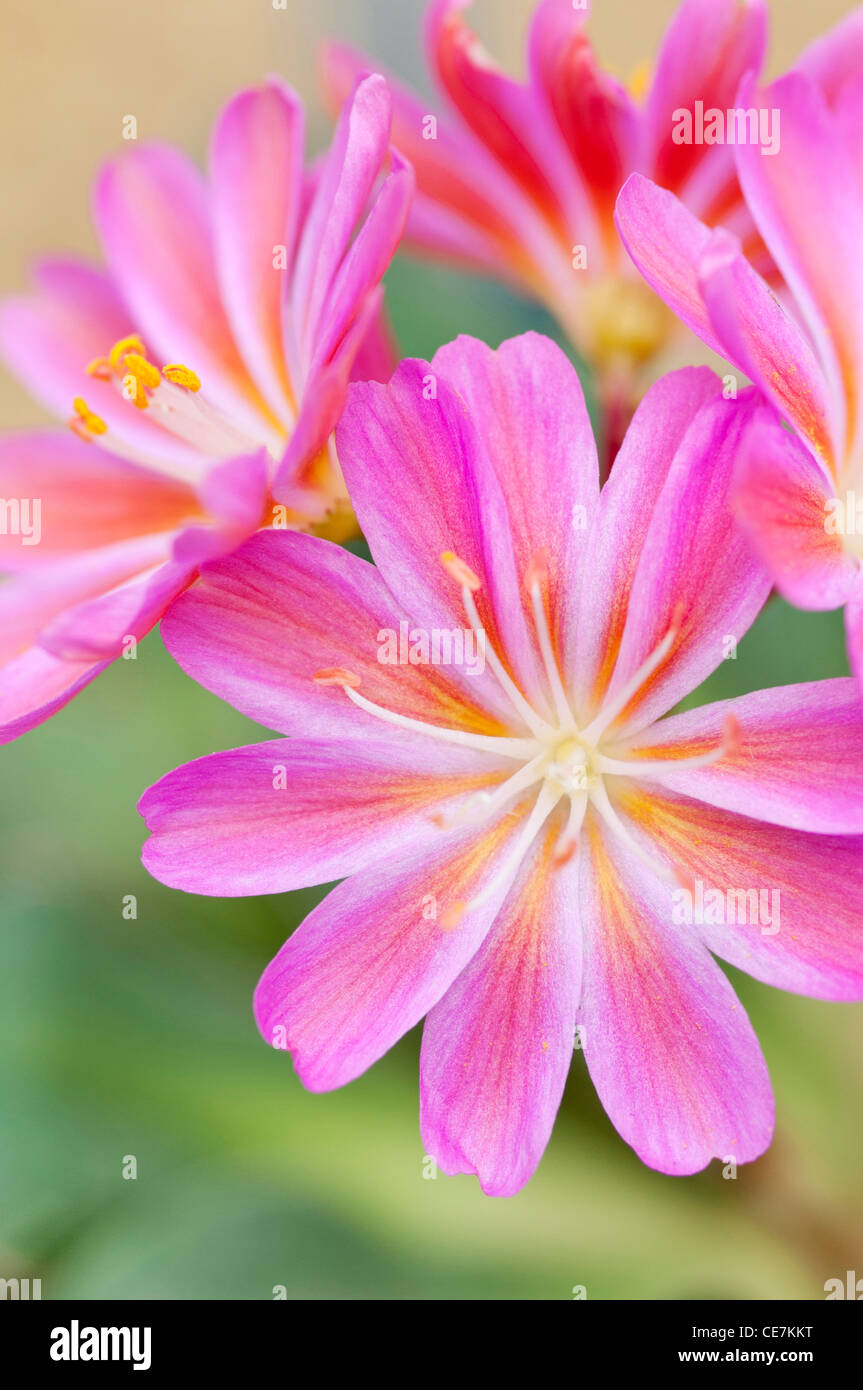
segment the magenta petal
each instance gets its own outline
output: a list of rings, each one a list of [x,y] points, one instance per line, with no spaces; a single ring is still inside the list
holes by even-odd
[[[309,1090],[325,1091],[348,1083],[380,1057],[440,999],[480,945],[496,915],[513,876],[505,877],[476,909],[468,909],[454,925],[448,922],[447,910],[483,891],[500,866],[499,856],[514,832],[511,818],[498,825],[459,833],[432,848],[428,841],[406,853],[399,853],[342,883],[304,921],[264,972],[255,994],[255,1012],[262,1036],[275,1047],[291,1050],[298,1076]]]
[[[680,874],[680,888],[666,888],[665,920],[676,934],[701,941],[718,956],[766,984],[816,998],[847,1001],[863,999],[863,944],[859,905],[863,888],[863,836],[815,834],[766,823],[651,786],[649,799],[640,788],[620,798],[619,809],[635,833],[649,833],[655,853],[661,852]]]
[[[743,815],[807,831],[863,834],[863,708],[855,682],[847,677],[763,690],[706,706],[661,720],[628,744],[635,753],[634,772],[637,776],[638,758],[669,760],[670,767],[657,780],[663,786]],[[674,772],[673,759],[694,757],[720,747],[728,715],[733,715],[738,726],[734,746],[714,765]]]
[[[382,727],[379,734],[354,743],[275,740],[205,757],[170,772],[145,793],[138,806],[152,834],[143,851],[143,863],[154,877],[171,887],[202,894],[230,896],[284,892],[349,876],[378,861],[386,861],[422,842],[430,849],[442,835],[438,817],[452,817],[468,797],[503,780],[510,769],[499,759],[420,738],[409,741]]]
[[[577,861],[549,873],[550,844],[542,844],[526,862],[483,945],[426,1019],[421,1054],[421,1128],[424,1146],[445,1173],[476,1173],[487,1195],[510,1196],[530,1179],[549,1140],[572,1058],[581,969],[580,934],[577,917]]]
[[[500,729],[478,712],[478,701],[492,683],[490,674],[471,676],[465,669],[382,663],[380,632],[391,631],[400,642],[405,609],[387,588],[379,570],[334,544],[299,533],[260,531],[230,556],[205,565],[199,582],[171,606],[162,623],[162,635],[171,654],[194,679],[260,723],[285,733],[299,733],[308,738],[367,737],[380,727],[369,714],[355,707],[340,687],[316,685],[314,675],[323,668],[342,667],[360,677],[362,694],[391,710],[450,727],[460,724],[494,734]]]
[[[596,826],[588,835],[590,857],[583,874],[581,904],[585,953],[583,1002],[579,1014],[585,1058],[597,1092],[615,1128],[647,1165],[672,1175],[695,1174],[715,1157],[742,1163],[758,1158],[770,1144],[774,1123],[774,1105],[767,1069],[754,1031],[729,982],[692,930],[671,925],[671,890],[617,842],[609,846]]]
[[[215,266],[209,193],[202,175],[183,155],[168,146],[152,145],[131,151],[103,167],[95,192],[95,216],[106,257],[116,280],[122,285],[136,326],[149,348],[165,362],[183,362],[198,374],[206,391],[234,416],[238,424],[256,438],[267,425],[267,413],[234,344],[221,299]]]
[[[212,208],[215,259],[221,294],[237,344],[259,388],[281,420],[291,419],[291,396],[285,370],[283,350],[283,309],[286,275],[292,263],[301,207],[304,149],[304,110],[299,97],[274,76],[260,87],[246,89],[234,97],[222,113],[214,131],[211,146]],[[274,265],[279,248],[284,248],[285,270]]]
[[[734,505],[737,516],[784,598],[799,607],[812,610],[829,610],[842,605],[850,593],[860,567],[844,545],[845,499],[836,498],[829,476],[806,448],[776,421],[764,419],[754,423],[744,443],[735,483]]]
[[[584,572],[589,578],[581,590],[576,654],[567,673],[567,686],[575,691],[576,705],[584,721],[594,713],[612,674],[614,658],[620,644],[636,567],[650,529],[652,516],[673,462],[689,428],[701,407],[721,397],[721,383],[708,368],[688,368],[666,375],[649,388],[635,412],[609,478],[601,492],[595,523],[585,534]]]
[[[736,400],[717,399],[699,409],[677,452],[656,505],[632,583],[618,657],[608,691],[609,700],[621,693],[669,633],[674,633],[670,652],[621,715],[621,727],[642,728],[665,712],[694,689],[722,662],[727,634],[742,637],[757,616],[770,591],[770,580],[737,522],[732,506],[732,487],[741,448],[750,426],[766,408],[751,390]]]
[[[23,735],[44,722],[60,710],[106,668],[107,662],[98,663],[65,661],[38,647],[32,647],[14,659],[3,668],[0,684],[0,745]]]

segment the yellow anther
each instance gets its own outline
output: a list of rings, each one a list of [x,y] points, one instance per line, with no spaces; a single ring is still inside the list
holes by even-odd
[[[107,425],[102,419],[90,410],[83,398],[77,396],[72,403],[77,417],[90,434],[104,434],[107,430]],[[69,425],[80,435],[80,427],[77,420],[73,417]]]
[[[123,394],[125,398],[133,402],[136,407],[140,409],[148,408],[148,399],[144,387],[136,375],[132,372],[128,372],[123,379]]]
[[[87,374],[93,377],[104,380],[110,380],[112,375],[112,368],[109,359],[105,357],[100,357],[93,360],[86,368]]]
[[[153,389],[158,386],[161,380],[161,374],[156,366],[148,361],[144,356],[131,352],[126,354],[123,364],[127,372],[133,374],[137,379],[141,386]]]
[[[187,367],[181,364],[167,364],[162,368],[164,376],[175,384],[194,392],[200,390],[201,382],[197,375]]]
[[[440,560],[447,574],[459,584],[472,592],[478,591],[481,587],[481,581],[472,569],[459,557],[450,551],[441,554]]]
[[[116,342],[110,350],[109,359],[110,365],[115,368],[119,366],[121,358],[128,352],[136,351],[145,356],[144,344],[138,335],[132,334]]]

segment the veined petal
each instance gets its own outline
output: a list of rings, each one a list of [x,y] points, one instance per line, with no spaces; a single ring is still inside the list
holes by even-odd
[[[618,728],[643,728],[697,687],[725,658],[724,640],[729,633],[742,638],[766,600],[772,585],[736,520],[732,505],[732,487],[741,447],[751,424],[767,409],[754,391],[748,391],[737,400],[717,399],[700,408],[680,445],[657,502],[633,578],[617,662],[607,691],[608,700],[624,690],[670,632],[674,635],[665,658],[620,713]]]
[[[725,355],[723,346],[713,327],[704,302],[698,278],[699,266],[711,239],[711,231],[670,192],[637,173],[631,175],[618,196],[615,215],[617,229],[634,264],[648,283],[680,319],[720,356]]]
[[[863,242],[863,201],[847,146],[819,88],[802,76],[793,72],[759,94],[752,79],[741,88],[740,101],[744,107],[762,104],[776,109],[781,115],[781,142],[776,154],[765,158],[756,146],[738,145],[736,152],[740,181],[754,218],[807,323],[838,398],[846,403],[845,450],[853,457],[863,442],[863,266],[859,250]],[[818,216],[813,220],[812,207],[817,206]]]
[[[424,1147],[445,1173],[476,1173],[486,1194],[496,1196],[514,1195],[532,1175],[550,1138],[572,1058],[576,1010],[580,992],[581,958],[576,860],[558,868],[552,866],[556,829],[550,828],[526,860],[483,944],[429,1015],[424,1026],[421,1060],[421,1129]]]
[[[2,669],[0,684],[0,744],[4,744],[23,735],[44,722],[60,710],[105,669],[109,663],[68,662],[39,647],[34,646],[21,653]]]
[[[134,330],[132,312],[123,301],[109,275],[84,261],[55,259],[42,262],[35,268],[36,293],[6,298],[0,308],[0,349],[7,364],[40,403],[65,420],[71,415],[73,399],[80,396],[107,425],[111,451],[183,478],[197,479],[206,461],[156,422],[149,411],[134,409],[110,383],[87,374],[88,364],[104,355],[111,345]]]
[[[339,687],[315,685],[314,675],[325,668],[341,667],[359,676],[361,694],[393,711],[436,724],[494,734],[507,732],[479,703],[489,677],[470,676],[462,666],[412,664],[409,659],[411,623],[401,601],[390,593],[379,570],[332,543],[296,532],[260,531],[229,557],[206,565],[197,584],[174,603],[162,622],[162,634],[170,652],[191,677],[257,721],[285,733],[299,733],[308,738],[369,738],[378,734],[380,726],[368,713],[356,707]],[[408,622],[402,649],[402,621]],[[477,694],[471,698],[471,681],[476,682]],[[385,658],[389,649],[396,664]]]
[[[581,720],[591,718],[608,688],[623,636],[635,574],[661,493],[691,425],[701,409],[722,397],[720,380],[708,368],[687,368],[661,378],[646,392],[631,422],[609,478],[601,492],[595,523],[585,534],[584,583],[581,590],[576,653],[567,672],[567,686],[574,691]]]
[[[761,70],[766,44],[767,14],[762,0],[684,0],[668,27],[657,61],[646,110],[650,161],[656,181],[668,189],[680,189],[700,161],[717,153],[715,149],[693,144],[675,144],[672,137],[676,113],[682,109],[692,111],[696,100],[702,101],[705,108],[717,108],[723,111],[733,107],[740,83],[746,72]]]
[[[418,737],[407,742],[399,732],[382,729],[364,740],[315,742],[278,739],[205,757],[170,772],[145,793],[138,807],[152,834],[143,851],[143,864],[157,880],[184,891],[223,896],[278,893],[342,878],[408,851],[419,841],[432,849],[436,837],[445,840],[444,821],[457,815],[467,801],[493,789],[512,769],[502,759]]]
[[[615,199],[627,175],[643,164],[642,150],[644,126],[641,114],[626,88],[602,69],[584,32],[589,6],[575,7],[570,0],[542,0],[535,10],[530,32],[529,55],[534,85],[543,95],[564,138],[609,237],[617,239],[611,221]]]
[[[863,710],[855,680],[840,678],[758,691],[663,719],[627,744],[633,758],[633,776],[638,776],[638,759],[669,761],[669,768],[650,783],[746,816],[809,832],[863,835]],[[714,765],[674,771],[674,760],[706,753],[721,746],[726,719],[733,715],[739,731],[734,745]]]
[[[803,609],[830,610],[846,602],[860,567],[844,545],[846,501],[835,495],[835,485],[805,447],[776,421],[763,419],[753,423],[743,447],[735,483],[734,508],[740,522],[785,599]]]
[[[211,147],[212,215],[215,262],[222,297],[236,343],[252,375],[273,411],[281,420],[290,421],[294,412],[292,388],[286,373],[283,348],[283,304],[286,297],[285,279],[292,265],[302,198],[305,122],[303,105],[294,91],[273,76],[261,87],[246,89],[234,97],[221,114],[214,131]],[[283,269],[276,266],[278,247],[284,254]]]
[[[471,0],[432,0],[426,19],[426,45],[435,75],[466,123],[520,186],[533,198],[549,222],[569,245],[571,229],[590,229],[594,220],[587,191],[546,105],[535,89],[510,79],[497,68],[462,19],[459,11],[469,7]]]
[[[541,263],[549,238],[548,230],[527,196],[473,135],[428,106],[370,58],[342,44],[328,44],[323,55],[324,84],[330,107],[337,112],[346,103],[358,79],[372,70],[383,73],[393,100],[391,142],[410,162],[416,174],[419,192],[412,205],[407,234],[408,242],[447,256],[453,255],[512,276],[515,266],[520,274],[528,277],[531,257]],[[435,139],[426,137],[432,120]]]
[[[671,925],[670,890],[618,841],[609,844],[598,824],[588,819],[584,833],[581,911],[584,939],[584,987],[580,1012],[585,1060],[601,1100],[615,1128],[647,1165],[672,1175],[696,1173],[716,1157],[741,1163],[760,1157],[771,1141],[774,1121],[773,1098],[766,1066],[754,1030],[728,981],[693,931]]]
[[[106,258],[134,316],[135,326],[152,350],[161,354],[164,361],[185,363],[197,373],[212,397],[255,437],[278,426],[251,381],[235,345],[220,296],[214,260],[212,220],[207,187],[200,172],[181,153],[167,146],[151,145],[130,152],[104,166],[97,184],[94,205],[95,217]]]
[[[255,1012],[262,1036],[274,1046],[290,1049],[300,1081],[311,1091],[325,1091],[348,1083],[380,1057],[439,1000],[477,950],[495,918],[517,867],[475,909],[468,908],[453,927],[446,911],[478,895],[492,880],[518,828],[518,822],[506,816],[481,831],[467,830],[432,849],[428,841],[405,854],[399,853],[341,883],[304,921],[264,972],[255,994]]]
[[[504,342],[496,352],[478,340],[463,336],[437,351],[431,366],[458,390],[484,443],[504,496],[513,539],[516,574],[525,578],[534,564],[542,571],[543,598],[549,614],[551,634],[561,672],[570,669],[574,656],[576,608],[574,600],[580,589],[587,539],[593,525],[598,501],[598,463],[596,445],[578,377],[570,361],[554,342],[537,334],[531,332]],[[522,583],[522,600],[528,625],[532,625],[527,585]]]
[[[307,363],[313,355],[325,308],[336,276],[388,153],[392,101],[385,80],[375,73],[359,81],[340,118],[329,153],[323,163],[301,233],[291,294],[291,312],[299,357]]]
[[[20,513],[30,526],[32,539],[8,529],[0,538],[0,567],[13,570],[56,561],[65,554],[90,550],[153,533],[169,531],[202,514],[200,502],[190,486],[127,462],[75,437],[72,433],[54,429],[8,434],[0,438],[0,496],[7,501],[17,499]],[[31,510],[22,512],[23,499],[29,499]]]
[[[647,835],[656,849],[676,864],[689,889],[666,889],[665,921],[680,938],[702,940],[711,951],[741,970],[772,986],[817,998],[854,1001],[863,998],[863,932],[859,910],[863,888],[863,839],[858,835],[814,835],[769,824],[652,787],[648,793],[634,788],[619,797],[619,810]]]
[[[823,370],[800,326],[787,313],[767,284],[747,263],[735,238],[720,230],[714,233],[701,256],[698,268],[698,281],[712,327],[726,357],[743,370],[801,435],[824,468],[837,472],[842,460],[842,443],[846,414],[841,397],[833,393]]]
[[[455,554],[478,576],[482,587],[475,597],[486,640],[515,670],[526,695],[542,705],[543,687],[523,607],[525,575],[519,572],[505,494],[490,459],[485,441],[470,415],[466,402],[448,381],[441,363],[405,359],[387,386],[374,383],[353,385],[335,435],[339,458],[357,518],[382,575],[417,625],[426,629],[464,627],[466,621],[460,587],[445,570],[440,559],[447,551]],[[519,434],[528,428],[508,417],[505,427]],[[459,344],[456,353],[474,351]],[[572,389],[579,389],[573,373]]]

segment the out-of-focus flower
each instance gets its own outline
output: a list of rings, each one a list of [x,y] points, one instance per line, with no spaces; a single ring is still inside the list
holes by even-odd
[[[0,311],[0,348],[6,360],[43,404],[69,419],[72,432],[29,431],[0,439],[0,487],[6,520],[0,540],[0,568],[16,574],[0,588],[0,741],[15,737],[46,719],[149,630],[206,559],[230,550],[259,527],[311,527],[339,536],[354,525],[331,437],[351,376],[387,376],[392,365],[382,315],[381,279],[404,227],[414,177],[402,158],[389,149],[391,101],[384,79],[375,75],[360,82],[345,108],[328,155],[310,178],[304,171],[304,112],[297,94],[276,79],[238,94],[221,114],[212,139],[209,182],[179,151],[158,145],[140,148],[106,165],[96,185],[95,216],[108,267],[104,271],[79,261],[57,259],[38,266],[37,293],[7,300]]]
[[[637,396],[639,370],[665,346],[677,325],[633,273],[612,223],[615,197],[629,174],[638,170],[676,193],[698,217],[737,232],[759,269],[770,275],[773,269],[740,194],[729,144],[677,142],[683,132],[676,113],[733,109],[740,82],[748,71],[761,69],[766,41],[766,12],[763,0],[684,0],[666,32],[652,75],[646,65],[626,87],[599,64],[585,31],[590,2],[539,0],[528,39],[526,82],[516,82],[498,69],[461,17],[471,0],[431,0],[426,25],[426,46],[435,78],[455,113],[440,114],[389,76],[394,96],[393,142],[412,161],[419,187],[409,220],[406,245],[500,277],[544,303],[598,375],[611,459]],[[829,94],[863,61],[863,12],[857,12],[805,54],[800,66],[813,72]],[[377,66],[371,58],[335,43],[324,54],[324,85],[334,108],[345,100],[358,73]]]
[[[143,860],[157,879],[187,891],[228,896],[277,892],[345,879],[308,917],[265,971],[255,998],[259,1029],[270,1044],[290,1049],[302,1083],[318,1092],[352,1081],[427,1013],[421,1058],[421,1121],[424,1146],[447,1173],[476,1172],[487,1193],[512,1194],[531,1176],[550,1135],[577,1038],[609,1118],[646,1163],[671,1174],[695,1173],[715,1155],[750,1161],[770,1143],[774,1107],[765,1064],[749,1021],[711,952],[774,986],[842,1000],[863,995],[863,941],[859,930],[863,864],[863,717],[851,679],[774,689],[663,718],[727,656],[728,633],[741,638],[763,604],[770,584],[730,513],[729,489],[742,436],[767,408],[754,390],[730,403],[708,369],[687,369],[658,381],[637,410],[609,482],[599,495],[597,454],[576,373],[556,345],[531,333],[494,351],[467,337],[440,350],[431,363],[404,361],[390,384],[353,386],[336,438],[351,496],[377,568],[318,537],[260,533],[229,558],[209,564],[162,624],[167,645],[188,674],[259,722],[293,736],[207,757],[167,774],[140,803],[151,832]],[[747,900],[750,912],[698,912],[705,891]]]
[[[782,595],[801,608],[825,610],[845,606],[849,659],[858,678],[863,678],[863,166],[860,135],[863,128],[863,80],[858,74],[843,84],[833,111],[811,79],[792,73],[760,94],[749,79],[740,94],[741,104],[773,107],[781,113],[782,149],[769,160],[745,144],[736,150],[740,180],[753,216],[786,283],[789,314],[749,262],[739,242],[724,230],[711,231],[668,193],[636,175],[621,192],[617,223],[633,260],[656,291],[697,334],[750,377],[796,433],[784,429],[777,418],[763,420],[751,434],[741,458],[736,504],[740,519],[771,572]]]

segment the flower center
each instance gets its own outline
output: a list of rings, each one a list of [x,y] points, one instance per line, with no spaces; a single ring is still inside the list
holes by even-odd
[[[616,745],[612,753],[602,746],[614,724],[670,656],[678,639],[682,614],[678,609],[666,634],[628,681],[606,700],[589,724],[579,728],[564,688],[549,629],[542,589],[544,573],[534,564],[525,576],[533,611],[536,636],[556,714],[556,725],[532,708],[483,632],[487,663],[518,716],[531,732],[526,736],[489,736],[429,724],[372,702],[359,692],[360,677],[342,668],[325,668],[314,675],[316,684],[339,686],[351,701],[373,717],[418,734],[512,759],[519,767],[493,790],[474,794],[451,818],[435,817],[442,829],[486,822],[536,788],[536,798],[512,850],[493,879],[470,904],[460,904],[459,913],[489,897],[526,854],[542,825],[561,800],[569,798],[569,816],[558,836],[555,864],[564,865],[577,851],[579,834],[589,807],[641,859],[666,881],[677,882],[676,872],[642,845],[616,811],[605,783],[619,777],[654,778],[670,772],[715,764],[739,745],[739,730],[732,715],[727,719],[722,739],[704,754],[688,757],[648,760]],[[449,576],[461,586],[463,603],[470,626],[478,633],[482,630],[474,596],[482,584],[473,571],[455,555],[448,551],[440,559]]]

